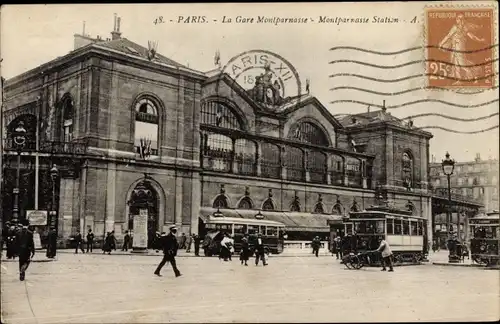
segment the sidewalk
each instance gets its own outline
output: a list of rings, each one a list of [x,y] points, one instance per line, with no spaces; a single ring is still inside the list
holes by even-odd
[[[442,250],[435,253],[431,253],[429,254],[429,258],[430,262],[434,265],[443,266],[468,267],[474,267],[488,269],[498,269],[498,267],[486,267],[473,262],[470,258],[465,257],[464,261],[459,263],[449,263],[448,260],[448,256],[449,254],[447,250]]]

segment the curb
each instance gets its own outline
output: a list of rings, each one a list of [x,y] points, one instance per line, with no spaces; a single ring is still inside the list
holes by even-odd
[[[37,263],[50,262],[57,261],[54,259],[34,259],[36,260],[31,260],[32,263]],[[2,263],[14,262],[17,263],[19,262],[18,259],[13,259],[15,260],[9,259],[2,259],[1,262]]]

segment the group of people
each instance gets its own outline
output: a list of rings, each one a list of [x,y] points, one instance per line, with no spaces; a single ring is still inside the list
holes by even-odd
[[[19,264],[19,273],[21,282],[25,280],[25,274],[28,267],[35,254],[34,229],[29,226],[29,221],[25,220],[21,222],[6,222],[7,229],[6,233],[2,233],[6,239],[7,255],[7,259],[14,259],[18,256]]]
[[[249,235],[244,233],[241,244],[241,249],[239,257],[242,265],[248,266],[248,262],[250,257],[255,254],[255,265],[259,264],[260,260],[264,266],[267,266],[266,257],[266,248],[261,234],[259,233],[253,245],[251,245]],[[223,238],[220,243],[219,259],[223,259],[225,261],[230,261],[233,259],[231,257],[234,251],[234,241],[231,236],[226,231]]]

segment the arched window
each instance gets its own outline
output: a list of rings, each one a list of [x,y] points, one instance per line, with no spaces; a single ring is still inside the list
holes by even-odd
[[[229,208],[229,204],[228,200],[226,196],[221,194],[222,195],[218,195],[214,201],[213,205],[213,209],[214,208],[226,209]]]
[[[202,104],[201,123],[203,124],[215,126],[223,128],[236,129],[241,129],[241,121],[233,111],[226,104],[219,102],[214,101],[210,101]]]
[[[329,142],[327,137],[325,133],[316,125],[312,123],[308,122],[301,122],[294,125],[290,130],[288,137],[290,139],[306,143],[323,146],[329,146]]]
[[[249,175],[256,175],[256,171],[257,149],[256,144],[252,141],[244,139],[237,139],[235,142],[235,150],[236,172],[240,174]]]
[[[286,160],[287,180],[298,181],[304,181],[305,175],[304,165],[303,152],[300,148],[289,146],[285,150]]]
[[[414,187],[413,186],[413,159],[409,152],[404,152],[402,158],[402,179],[405,187],[410,188]]]
[[[253,209],[253,204],[252,200],[248,197],[243,197],[240,201],[237,208],[240,209]]]
[[[319,202],[317,203],[316,204],[314,208],[314,212],[312,213],[320,214],[324,214],[325,212],[323,203]]]
[[[63,136],[62,141],[66,143],[72,141],[73,139],[73,125],[74,107],[72,98],[70,96],[66,96],[63,100],[62,105],[62,120]]]
[[[327,173],[326,164],[327,159],[325,154],[318,151],[310,151],[307,155],[307,163],[309,171],[310,177],[310,181],[316,183],[327,183],[326,174]]]
[[[343,208],[341,204],[340,203],[336,203],[333,208],[332,210],[332,214],[337,215],[343,215]]]
[[[135,103],[135,136],[134,141],[136,152],[142,155],[148,153],[152,155],[158,155],[158,141],[159,121],[159,117],[157,105],[149,98],[143,98]]]
[[[279,146],[269,143],[261,143],[261,176],[267,178],[281,179],[281,164],[280,159],[281,151]]]
[[[209,132],[202,134],[202,142],[203,168],[223,172],[231,172],[232,168],[233,154],[233,140],[228,136],[216,133]]]
[[[414,205],[411,201],[408,201],[406,205],[406,209],[412,213],[413,214],[415,214],[416,209]]]
[[[275,210],[275,207],[273,202],[272,199],[269,198],[265,200],[262,206],[262,210],[272,211]]]

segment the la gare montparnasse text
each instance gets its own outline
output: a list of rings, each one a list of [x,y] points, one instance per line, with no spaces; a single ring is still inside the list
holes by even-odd
[[[399,19],[392,17],[386,17],[374,16],[370,19],[369,17],[339,17],[319,16],[317,21],[310,18],[304,17],[293,17],[289,18],[285,17],[273,17],[257,16],[256,18],[252,17],[237,16],[234,20],[231,17],[223,16],[222,23],[269,23],[274,24],[285,23],[307,23],[311,22],[324,23],[333,23],[339,25],[345,23],[358,23],[362,24],[369,23],[399,23]]]

